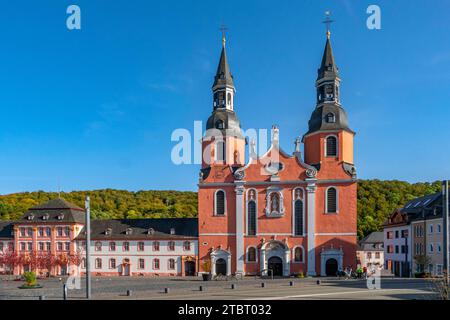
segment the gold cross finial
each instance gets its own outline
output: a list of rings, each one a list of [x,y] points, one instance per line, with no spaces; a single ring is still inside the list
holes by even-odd
[[[219,30],[222,32],[222,43],[223,47],[225,47],[226,39],[226,31],[229,29],[224,25],[222,23],[222,25]]]
[[[326,26],[327,31],[326,34],[328,39],[330,38],[330,34],[331,34],[330,30],[330,26],[333,21],[334,23],[334,21],[330,19],[331,13],[331,11],[326,11],[325,14],[326,17],[324,21],[322,22],[327,25]]]

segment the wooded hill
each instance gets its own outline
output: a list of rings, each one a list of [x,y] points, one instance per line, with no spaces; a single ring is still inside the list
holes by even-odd
[[[167,191],[140,191],[134,192],[123,190],[104,189],[106,190],[62,192],[59,196],[84,208],[84,198],[89,195],[91,199],[91,206],[92,218],[97,219],[145,218],[197,217],[197,194],[193,192]],[[416,183],[412,184],[400,181],[360,180],[358,186],[358,237],[360,238],[374,231],[380,230],[381,225],[388,215],[396,208],[401,207],[408,201],[420,196],[441,191],[441,183],[437,181],[433,183]],[[12,194],[0,196],[0,220],[14,220],[19,218],[28,208],[51,199],[58,197],[58,193],[38,191]]]

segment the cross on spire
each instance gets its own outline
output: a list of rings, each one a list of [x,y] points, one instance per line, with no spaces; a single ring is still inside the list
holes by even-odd
[[[219,29],[221,31],[222,35],[222,41],[223,47],[225,47],[226,37],[226,32],[228,29],[223,23]]]
[[[330,26],[333,21],[334,23],[334,20],[331,20],[330,15],[331,17],[331,11],[326,11],[325,14],[326,17],[324,21],[323,22],[326,26],[327,33],[325,34],[327,34],[327,38],[330,38]]]

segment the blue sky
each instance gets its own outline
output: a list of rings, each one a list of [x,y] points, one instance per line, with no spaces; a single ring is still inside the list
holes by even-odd
[[[171,132],[177,128],[193,129],[193,120],[206,120],[211,112],[211,87],[220,52],[220,24],[225,23],[229,27],[227,46],[229,60],[237,89],[235,108],[244,128],[270,128],[273,123],[279,124],[281,144],[286,151],[293,152],[293,140],[306,132],[308,119],[315,105],[314,83],[325,41],[323,11],[331,10],[336,21],[332,26],[332,44],[342,79],[342,103],[348,113],[352,129],[356,131],[356,162],[360,178],[398,179],[413,182],[450,178],[450,78],[449,1],[374,1],[265,1],[259,0],[229,1],[121,1],[82,0],[64,1],[18,1],[3,3],[0,24],[0,147],[0,193],[40,190],[80,190],[106,188],[196,190],[199,165],[174,165],[171,161]],[[377,3],[382,9],[382,30],[366,29],[366,7]],[[82,30],[69,31],[66,27],[66,9],[72,3],[81,7]]]

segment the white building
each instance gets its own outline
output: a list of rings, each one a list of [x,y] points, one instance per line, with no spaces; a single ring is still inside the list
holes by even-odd
[[[359,246],[356,253],[357,257],[357,262],[362,268],[366,268],[371,271],[374,268],[384,268],[384,232],[373,232],[367,236],[359,242]]]
[[[409,224],[408,215],[398,210],[396,210],[391,214],[383,225],[384,229],[383,231],[384,235],[383,239],[384,245],[385,267],[387,269],[397,276],[403,277],[407,277],[411,276],[412,256],[410,248],[412,247],[411,225]]]
[[[130,276],[149,275],[158,276],[181,275],[192,276],[197,274],[198,266],[198,260],[197,219],[184,218],[180,219],[144,219],[122,220],[99,220],[91,222],[91,271],[93,275]],[[77,250],[83,253],[79,272],[84,273],[86,269],[85,252],[85,239],[86,233],[84,229],[77,238]]]

